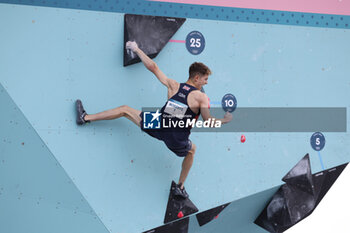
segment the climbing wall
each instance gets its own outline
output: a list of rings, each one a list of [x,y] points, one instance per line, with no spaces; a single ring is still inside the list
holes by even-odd
[[[215,6],[144,1],[0,1],[0,82],[1,86],[0,143],[0,218],[7,220],[0,224],[1,232],[44,232],[144,232],[163,225],[171,181],[178,179],[182,161],[168,150],[163,143],[148,136],[126,119],[91,123],[79,128],[75,123],[74,100],[80,98],[89,114],[126,104],[137,109],[145,107],[161,107],[166,101],[166,88],[140,63],[123,67],[124,31],[124,13],[180,17],[187,19],[154,60],[167,76],[179,82],[187,81],[189,65],[195,61],[204,62],[213,72],[205,89],[218,116],[222,116],[221,99],[226,93],[233,93],[239,102],[232,123],[241,108],[289,108],[338,107],[346,110],[349,106],[349,71],[350,49],[349,12],[337,12],[292,10],[284,8],[270,9],[238,8],[241,6]],[[190,139],[198,146],[194,164],[185,185],[191,199],[200,212],[231,202],[215,221],[200,228],[194,214],[190,217],[189,232],[228,232],[229,223],[245,232],[265,232],[252,223],[281,184],[281,179],[306,153],[310,154],[312,173],[350,161],[350,152],[347,146],[350,137],[346,127],[337,132],[322,132],[326,142],[322,151],[314,151],[309,142],[314,132],[193,132]],[[205,40],[205,46],[198,52],[188,49],[187,40],[193,35]],[[240,139],[242,134],[247,139],[243,144]],[[243,215],[237,213],[248,205]],[[349,123],[349,117],[345,115],[345,123]]]

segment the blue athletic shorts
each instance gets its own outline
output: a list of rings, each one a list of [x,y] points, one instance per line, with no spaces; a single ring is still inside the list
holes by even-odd
[[[172,133],[162,131],[161,129],[143,129],[143,124],[142,115],[143,115],[142,111],[140,115],[141,119],[140,126],[141,130],[147,133],[147,134],[164,142],[168,148],[170,150],[178,156],[181,157],[185,157],[191,149],[192,147],[192,143],[190,139],[188,138],[184,138],[184,140],[178,141],[174,141],[170,139],[172,135],[168,135]]]

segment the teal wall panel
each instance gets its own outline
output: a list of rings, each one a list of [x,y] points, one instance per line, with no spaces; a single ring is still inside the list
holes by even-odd
[[[246,233],[266,233],[266,230],[254,224],[255,219],[259,216],[260,212],[263,210],[279,187],[274,187],[247,197],[237,200],[229,204],[217,217],[217,218],[206,224],[200,227],[195,216],[190,218],[189,233],[206,233],[225,232]]]
[[[321,12],[325,14],[317,13],[295,12],[298,7],[294,9],[293,4],[286,4],[286,10],[290,9],[291,11],[265,10],[270,9],[266,4],[263,9],[252,9],[232,7],[213,6],[216,4],[220,5],[223,2],[211,2],[207,6],[208,2],[203,2],[204,5],[191,4],[187,4],[157,1],[141,0],[71,0],[67,1],[47,0],[0,0],[0,3],[5,3],[36,6],[64,8],[82,10],[88,10],[104,12],[112,12],[151,15],[205,19],[224,21],[249,22],[254,23],[265,23],[285,25],[292,25],[312,27],[339,28],[350,29],[350,15],[335,15],[334,12],[347,12],[333,9],[329,9]],[[345,3],[337,7],[340,8],[346,8]],[[226,5],[230,5],[228,1]],[[236,5],[233,2],[232,6]],[[310,12],[308,8],[307,12]]]
[[[0,104],[1,108],[0,125],[0,217],[0,232],[13,233],[20,233],[24,232],[31,233],[50,232],[54,233],[71,232],[95,232],[108,232],[94,211],[89,205],[71,180],[67,175],[63,168],[40,138],[7,93],[5,89],[0,84]]]

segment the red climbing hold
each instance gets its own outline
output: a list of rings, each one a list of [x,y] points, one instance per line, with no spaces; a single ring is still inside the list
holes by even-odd
[[[181,210],[178,214],[178,218],[180,218],[184,217],[184,215],[182,211]]]
[[[243,144],[246,140],[246,137],[243,135],[241,135],[241,141]]]

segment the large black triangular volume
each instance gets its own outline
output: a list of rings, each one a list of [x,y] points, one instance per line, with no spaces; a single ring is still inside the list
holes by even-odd
[[[309,154],[306,154],[281,180],[285,182],[285,183],[291,186],[294,186],[299,189],[312,195],[314,195],[314,191],[313,184],[311,169],[310,163]]]
[[[348,163],[337,166],[312,175],[309,183],[312,185],[312,193],[311,195],[305,187],[309,182],[305,182],[305,174],[308,174],[309,159],[307,155],[290,172],[282,179],[287,182],[289,182],[282,186],[274,195],[269,203],[257,218],[254,223],[260,226],[270,232],[277,233],[283,232],[299,222],[303,219],[310,215],[326,194],[342,172],[344,170]],[[304,185],[298,185],[296,177],[302,178],[301,181]],[[294,170],[300,166],[301,167],[299,171]]]
[[[286,184],[282,186],[282,188],[284,197],[290,217],[291,221],[292,224],[296,224],[299,221],[311,214],[315,207],[316,200],[315,196],[307,192],[305,192],[299,189],[295,186],[294,186]]]
[[[313,176],[314,183],[316,196],[317,198],[316,202],[316,206],[320,203],[323,198],[335,182],[339,176],[343,171],[347,165],[349,163],[346,163],[330,169],[328,169],[323,171],[315,174]]]
[[[272,199],[269,203],[260,214],[257,218],[254,223],[268,231],[272,233],[278,233],[283,232],[285,228],[289,227],[291,224],[291,220],[288,209],[286,201],[284,197],[283,186],[281,186],[277,192],[273,195]]]
[[[230,203],[225,203],[227,204],[221,205],[219,206],[208,210],[197,214],[196,215],[197,220],[200,226],[202,226],[208,223],[216,218]]]
[[[192,203],[190,199],[186,199],[179,197],[174,196],[172,191],[175,189],[176,185],[177,184],[173,181],[172,181],[166,212],[165,216],[164,223],[167,223],[181,218],[181,214],[183,218],[184,217],[194,213],[198,212],[198,210],[196,206]],[[179,215],[180,211],[181,213],[179,218]]]
[[[130,65],[141,61],[137,55],[130,50],[126,50],[125,45],[127,41],[135,41],[140,49],[147,55],[151,58],[155,58],[163,48],[182,25],[186,19],[184,18],[164,17],[156,16],[136,15],[130,14],[125,14],[124,19],[124,66]]]
[[[170,223],[147,231],[142,233],[186,233],[188,232],[189,222],[189,217],[176,221]]]

